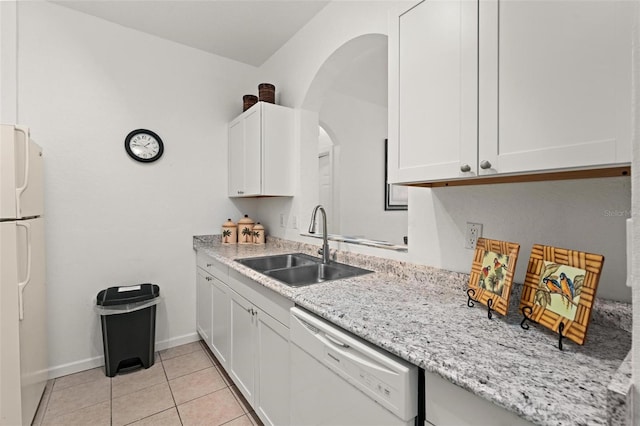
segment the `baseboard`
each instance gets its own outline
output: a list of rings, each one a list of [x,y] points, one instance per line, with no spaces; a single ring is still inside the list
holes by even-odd
[[[155,346],[156,351],[159,351],[186,344],[201,340],[201,338],[197,332],[193,332],[188,334],[168,339],[161,341],[156,341]]]
[[[51,367],[48,370],[48,378],[52,379],[83,371],[103,366],[104,364],[104,356],[99,356]],[[156,342],[155,347],[156,352],[189,343],[197,341],[201,339],[197,332],[196,332]]]
[[[52,379],[83,371],[102,366],[104,365],[104,356],[100,356],[96,357],[90,358],[85,359],[48,368],[48,378]]]

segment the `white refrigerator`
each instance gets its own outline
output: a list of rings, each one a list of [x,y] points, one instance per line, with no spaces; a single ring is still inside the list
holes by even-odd
[[[45,386],[48,374],[46,315],[45,267],[43,213],[43,188],[42,149],[30,139],[28,128],[14,125],[0,125],[0,425],[31,425]]]

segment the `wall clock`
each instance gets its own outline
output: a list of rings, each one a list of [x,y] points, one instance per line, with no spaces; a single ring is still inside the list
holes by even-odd
[[[138,129],[132,131],[126,136],[124,145],[127,153],[135,160],[141,162],[152,162],[157,160],[162,156],[164,149],[163,143],[160,137],[152,131],[144,129]]]

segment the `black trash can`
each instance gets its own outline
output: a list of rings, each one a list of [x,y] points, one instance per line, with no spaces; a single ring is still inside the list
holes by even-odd
[[[114,377],[120,369],[140,365],[147,369],[154,364],[156,305],[159,301],[160,290],[158,285],[145,283],[137,285],[122,287],[113,287],[100,291],[97,296],[97,310],[101,317],[105,364],[105,372],[108,377]]]

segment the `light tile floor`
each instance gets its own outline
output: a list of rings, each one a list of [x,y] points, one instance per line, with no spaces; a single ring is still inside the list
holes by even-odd
[[[71,426],[98,425],[112,426],[131,425],[186,425],[204,426],[209,425],[245,426],[263,425],[204,343],[200,341],[158,352],[154,365],[147,369],[140,368],[130,372],[121,372],[112,378],[106,377],[102,367],[58,378],[48,382],[34,421],[34,426],[57,425]]]

